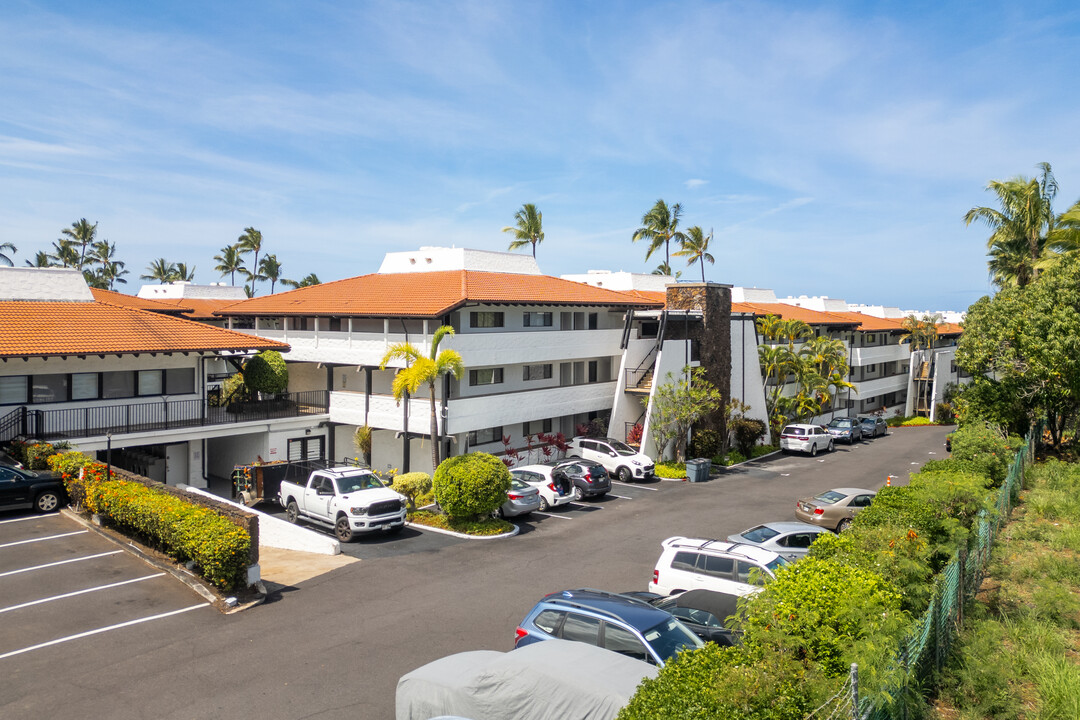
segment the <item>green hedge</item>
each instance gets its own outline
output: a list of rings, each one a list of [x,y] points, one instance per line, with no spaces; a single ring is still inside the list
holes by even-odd
[[[408,498],[410,512],[416,510],[416,500],[432,491],[432,479],[428,474],[421,472],[411,472],[393,477],[391,489],[404,495]]]
[[[687,477],[686,467],[685,463],[671,462],[657,462],[655,465],[655,473],[658,477],[672,479],[682,479]]]
[[[872,505],[861,512],[843,534],[823,536],[812,545],[809,558],[781,569],[759,594],[740,599],[740,611],[733,623],[744,631],[742,648],[708,648],[687,653],[662,668],[657,679],[644,681],[618,719],[670,718],[704,720],[718,717],[779,720],[802,720],[840,689],[851,663],[859,663],[860,692],[876,702],[886,701],[900,671],[894,661],[900,645],[910,631],[912,620],[928,607],[935,577],[957,550],[969,547],[980,510],[992,512],[998,457],[1008,463],[1016,443],[977,427],[961,440],[961,460],[929,462],[905,487],[883,487]]]
[[[193,561],[207,581],[224,589],[238,589],[244,587],[252,540],[248,532],[214,511],[135,482],[106,478],[107,467],[81,453],[63,453],[49,457],[49,467],[62,474],[65,486],[72,501],[90,512],[100,515],[119,531],[133,535],[182,562]]]
[[[502,461],[490,454],[477,452],[445,459],[437,468],[433,478],[433,490],[437,503],[447,515],[458,518],[477,518],[491,513],[507,501],[507,492],[510,487],[511,476],[507,467]]]

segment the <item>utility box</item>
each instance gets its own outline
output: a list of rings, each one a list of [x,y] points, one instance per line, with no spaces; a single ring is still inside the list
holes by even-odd
[[[705,482],[709,480],[711,468],[711,460],[706,458],[700,458],[686,461],[686,471],[690,482]]]

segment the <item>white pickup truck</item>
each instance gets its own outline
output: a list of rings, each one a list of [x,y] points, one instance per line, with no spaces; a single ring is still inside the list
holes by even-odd
[[[277,500],[286,510],[287,519],[294,524],[301,520],[332,528],[339,541],[348,542],[358,533],[377,531],[398,532],[404,527],[407,499],[402,495],[386,487],[370,470],[353,467],[336,467],[312,471],[305,484],[282,480]]]

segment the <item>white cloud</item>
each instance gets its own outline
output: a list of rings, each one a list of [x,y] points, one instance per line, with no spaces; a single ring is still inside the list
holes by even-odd
[[[706,185],[709,181],[702,179],[695,179],[686,180],[684,184],[687,189],[695,189],[702,186]]]

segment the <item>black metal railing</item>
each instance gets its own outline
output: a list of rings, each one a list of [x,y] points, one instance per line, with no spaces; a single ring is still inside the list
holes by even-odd
[[[165,400],[131,404],[45,410],[22,407],[4,416],[0,432],[0,443],[20,437],[45,440],[74,439],[104,435],[108,432],[117,434],[298,417],[328,412],[328,390],[280,394],[269,398],[217,406],[205,399]]]

